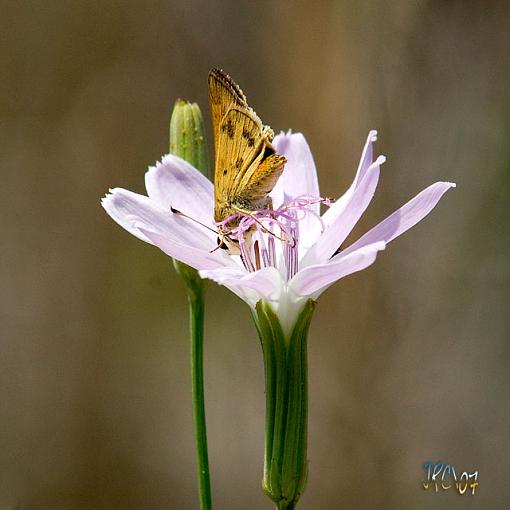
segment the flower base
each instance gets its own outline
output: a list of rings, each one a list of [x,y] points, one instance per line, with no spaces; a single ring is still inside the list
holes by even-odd
[[[289,334],[285,335],[279,318],[269,303],[262,301],[258,302],[253,313],[263,351],[265,374],[266,395],[265,444],[264,473],[262,485],[265,493],[276,503],[277,509],[290,510],[294,508],[304,490],[307,478],[307,339],[311,319],[315,306],[315,302],[308,299]]]

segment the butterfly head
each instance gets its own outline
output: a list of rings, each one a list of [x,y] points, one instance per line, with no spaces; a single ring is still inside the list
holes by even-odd
[[[219,234],[217,240],[217,246],[211,251],[215,251],[220,249],[226,252],[231,255],[240,255],[239,241],[228,234],[219,229]]]

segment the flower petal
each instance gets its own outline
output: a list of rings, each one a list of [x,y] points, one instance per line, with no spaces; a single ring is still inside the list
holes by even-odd
[[[319,199],[320,195],[317,173],[313,157],[306,139],[302,133],[281,133],[275,137],[273,144],[277,153],[284,155],[287,159],[286,167],[271,194],[274,209],[299,197],[311,197]],[[321,229],[321,223],[319,219],[320,211],[320,202],[307,206],[313,214],[306,214],[300,222],[300,251],[304,253],[315,240]]]
[[[355,177],[349,189],[338,199],[332,205],[323,215],[323,222],[327,225],[335,221],[336,218],[341,215],[351,201],[352,196],[357,188],[362,182],[369,168],[373,163],[373,145],[377,138],[377,131],[373,130],[369,132]],[[378,158],[379,165],[383,163],[386,160]]]
[[[368,167],[364,173],[363,177],[349,197],[349,200],[345,202],[345,206],[339,209],[335,209],[335,204],[331,207],[329,221],[324,231],[317,241],[306,254],[301,262],[302,268],[320,262],[325,262],[332,257],[354,227],[370,203],[375,192],[379,178],[380,170],[380,165],[386,160],[381,155],[377,160]]]
[[[456,186],[455,183],[445,182],[436,182],[421,192],[407,203],[365,234],[359,240],[340,253],[346,255],[366,246],[378,241],[383,241],[388,243],[412,227],[428,215],[437,204],[445,192],[451,188]]]
[[[377,140],[377,130],[371,130],[368,135],[362,153],[353,185],[355,187],[363,178],[368,168],[373,162],[373,145]]]
[[[289,286],[297,294],[303,296],[309,296],[315,299],[328,287],[336,281],[348,275],[366,268],[374,262],[379,251],[385,248],[385,242],[377,242],[359,249],[347,255],[340,254],[334,257],[324,264],[319,264],[307,267],[297,273],[290,282]]]
[[[142,240],[151,244],[153,243],[136,228],[128,210],[123,203],[123,196],[127,195],[134,201],[140,200],[142,203],[149,199],[143,195],[139,195],[121,188],[109,189],[111,190],[101,200],[101,204],[111,218],[117,223],[133,235]]]
[[[278,270],[273,267],[267,267],[251,273],[239,268],[227,268],[199,271],[202,277],[211,279],[228,288],[242,299],[253,307],[259,299],[275,300],[279,298],[282,287],[282,279]]]
[[[353,194],[362,181],[371,164],[373,163],[373,145],[377,138],[377,131],[373,130],[369,132],[361,157],[355,177],[349,189],[339,198],[331,206],[323,215],[321,219],[322,223],[309,224],[306,235],[307,242],[306,248],[311,247],[319,238],[323,232],[324,228],[331,224],[340,216],[341,216],[351,201]],[[315,262],[311,256],[307,262],[310,264]]]
[[[287,162],[285,168],[275,188],[278,188],[275,194],[282,199],[285,194],[285,201],[302,196],[320,197],[319,188],[316,169],[312,154],[304,136],[302,133],[289,133],[281,133],[275,137],[273,144],[277,153],[287,157]],[[273,203],[274,208],[279,207],[283,202],[277,203]],[[318,213],[320,204],[314,205]]]
[[[213,217],[214,201],[213,184],[201,173],[186,161],[176,156],[170,154],[163,157],[162,161],[157,163],[155,167],[150,167],[145,176],[146,187],[149,197],[155,201],[167,211],[172,207],[207,225],[213,225]]]
[[[145,230],[143,227],[139,227],[140,231],[156,246],[166,254],[198,270],[202,270],[222,268],[235,265],[231,257],[221,250],[213,252],[183,244],[178,242],[173,239],[154,232]]]
[[[177,243],[208,251],[216,247],[216,237],[214,233],[188,219],[184,218],[164,209],[148,197],[131,192],[121,188],[114,188],[102,201],[102,205],[114,220],[135,236],[149,243],[154,244],[141,229],[142,227],[145,231],[154,232]]]

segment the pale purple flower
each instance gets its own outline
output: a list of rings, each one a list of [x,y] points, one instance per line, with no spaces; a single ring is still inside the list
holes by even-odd
[[[353,183],[345,193],[320,215],[321,202],[316,169],[308,144],[302,134],[280,133],[274,140],[275,151],[287,158],[286,168],[271,194],[274,212],[260,211],[252,217],[242,219],[237,233],[242,241],[242,232],[250,227],[256,227],[249,243],[241,243],[241,255],[233,255],[217,247],[218,228],[213,219],[214,200],[212,183],[197,170],[183,160],[173,155],[166,156],[146,173],[145,180],[148,197],[119,188],[112,189],[101,202],[113,219],[138,238],[155,245],[168,255],[197,269],[202,277],[211,279],[225,286],[253,307],[261,299],[271,303],[286,330],[292,326],[307,299],[315,299],[335,281],[370,266],[388,243],[423,219],[436,205],[444,193],[456,184],[436,181],[348,247],[341,246],[371,201],[379,179],[380,165],[386,160],[382,155],[373,161],[373,146],[377,133],[372,130],[368,136]],[[174,208],[195,220],[173,213]]]

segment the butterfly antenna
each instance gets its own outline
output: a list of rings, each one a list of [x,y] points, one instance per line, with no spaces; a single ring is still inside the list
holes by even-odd
[[[183,217],[191,220],[216,234],[220,233],[209,226],[190,216],[175,208],[171,206],[170,205],[170,209],[172,213]]]

